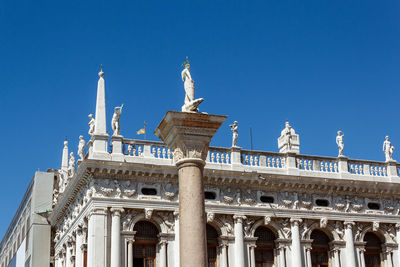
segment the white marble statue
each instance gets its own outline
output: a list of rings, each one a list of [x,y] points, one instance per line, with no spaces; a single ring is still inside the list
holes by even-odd
[[[113,135],[120,135],[120,123],[119,125],[120,116],[122,112],[123,104],[119,107],[115,107],[114,109],[114,113],[113,115],[111,124],[113,132]]]
[[[386,161],[394,160],[393,159],[393,153],[395,148],[394,147],[389,140],[389,136],[386,136],[383,145],[383,151],[385,154]]]
[[[77,153],[80,158],[79,160],[83,160],[84,158],[85,149],[86,145],[85,140],[84,140],[82,135],[79,136],[78,152],[79,153]]]
[[[295,133],[295,131],[290,125],[288,121],[286,121],[285,126],[285,128],[281,131],[281,135],[278,139],[278,147],[281,153],[285,153],[289,152],[294,153],[300,153],[299,147],[300,143],[299,139],[299,135]]]
[[[69,177],[72,177],[75,173],[75,159],[73,151],[72,153],[71,151],[70,156],[68,169],[68,173]]]
[[[94,134],[95,126],[95,120],[92,114],[89,114],[88,117],[90,120],[88,124],[89,126],[89,135],[93,135]]]
[[[198,112],[198,106],[202,101],[203,103],[203,98],[195,99],[195,87],[194,82],[191,76],[190,69],[190,65],[187,57],[185,62],[181,64],[185,67],[181,74],[182,80],[184,83],[185,95],[185,99],[184,104],[182,107],[182,112]]]
[[[336,142],[339,150],[338,154],[339,158],[341,156],[343,156],[343,152],[344,146],[343,137],[344,135],[342,131],[338,131],[337,133]]]
[[[238,122],[236,121],[235,120],[233,124],[229,125],[231,128],[233,134],[232,139],[232,147],[237,147],[238,131]]]

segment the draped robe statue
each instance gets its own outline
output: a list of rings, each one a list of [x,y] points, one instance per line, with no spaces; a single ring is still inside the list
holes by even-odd
[[[181,72],[182,80],[184,83],[185,95],[185,99],[184,104],[182,107],[182,112],[198,112],[198,106],[202,101],[203,103],[203,98],[195,99],[195,87],[194,82],[192,79],[190,71],[190,65],[191,64],[187,63],[185,65],[185,69]]]

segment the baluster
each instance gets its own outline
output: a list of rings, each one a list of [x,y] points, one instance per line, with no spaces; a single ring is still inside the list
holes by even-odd
[[[312,165],[311,160],[308,160],[308,170],[312,171],[310,170],[312,170]]]
[[[160,158],[161,158],[161,150],[159,146],[157,149],[157,157]]]
[[[338,172],[338,166],[336,162],[334,164],[334,171],[337,172]]]
[[[285,158],[281,157],[280,159],[281,163],[281,168],[285,168]]]
[[[220,163],[220,153],[216,152],[216,163]]]
[[[361,175],[365,174],[363,172],[363,166],[361,165],[359,165],[359,171],[360,175]]]
[[[133,146],[132,153],[133,156],[136,156],[136,146]]]
[[[171,159],[172,159],[172,153],[171,149],[168,148],[168,158]]]
[[[273,156],[271,163],[272,161],[272,166],[274,169],[275,165],[275,158]]]
[[[355,165],[355,173],[358,174],[358,165]]]
[[[225,155],[222,151],[221,154],[221,163],[225,163]]]
[[[253,166],[254,164],[254,159],[252,154],[250,157],[250,165]]]
[[[211,162],[214,163],[215,162],[214,159],[215,161],[215,156],[214,152],[211,152]]]
[[[349,169],[351,169],[351,173],[355,174],[353,173],[355,173],[354,170],[354,164],[351,164],[351,168]]]
[[[254,156],[254,162],[255,166],[258,166],[258,157],[256,156]]]
[[[268,157],[267,162],[267,167],[271,167],[271,159],[272,158]]]
[[[143,156],[142,149],[142,148],[140,145],[138,148],[138,154],[139,156]]]
[[[324,171],[324,163],[322,162],[320,162],[320,171]]]
[[[329,170],[329,166],[327,162],[325,162],[325,171],[328,172]]]
[[[229,163],[230,157],[228,152],[226,155],[226,163],[229,164],[230,162]]]
[[[297,159],[297,167],[300,169],[302,169],[302,161],[299,159]]]
[[[151,149],[151,154],[154,156],[152,157],[156,157],[156,150],[153,146]]]
[[[162,156],[165,160],[166,158],[166,151],[164,147],[162,150]]]
[[[333,170],[333,164],[331,161],[329,164],[329,171],[332,172]]]
[[[379,167],[378,171],[379,169],[379,175],[382,176],[382,167]]]

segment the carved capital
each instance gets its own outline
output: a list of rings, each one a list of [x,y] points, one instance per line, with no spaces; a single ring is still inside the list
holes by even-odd
[[[207,156],[208,150],[208,146],[209,144],[200,143],[192,141],[191,143],[187,142],[183,142],[179,144],[178,145],[178,146],[174,148],[173,153],[173,157],[175,162],[177,163],[182,160],[187,159],[199,159],[203,161],[205,161]]]
[[[120,217],[121,215],[124,211],[124,209],[122,208],[111,208],[110,210],[112,214],[112,216],[116,216]]]
[[[89,212],[88,216],[88,220],[90,220],[91,216],[97,215],[101,215],[106,216],[107,214],[107,209],[103,208],[94,208]]]
[[[291,226],[297,226],[297,227],[301,224],[303,220],[299,218],[291,218],[290,220]]]
[[[133,244],[135,241],[134,237],[129,237],[131,238],[127,239],[127,243],[129,244]]]
[[[352,221],[345,221],[344,224],[345,228],[348,229],[352,230],[354,225],[356,224]]]
[[[233,217],[235,225],[237,223],[243,224],[243,222],[247,217],[243,215],[234,215]]]

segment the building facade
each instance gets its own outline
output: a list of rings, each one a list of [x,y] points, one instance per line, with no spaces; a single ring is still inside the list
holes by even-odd
[[[312,267],[316,266],[343,267],[400,267],[400,251],[398,245],[400,241],[400,193],[399,164],[391,159],[393,150],[385,162],[348,159],[340,150],[342,139],[338,141],[339,157],[325,157],[304,155],[300,154],[300,138],[287,122],[278,139],[278,152],[269,152],[245,150],[236,146],[236,139],[231,148],[209,147],[204,173],[204,186],[208,267]],[[112,126],[115,134],[109,138],[106,130],[104,73],[100,72],[97,95],[96,115],[90,126],[91,139],[86,144],[81,142],[77,167],[73,154],[68,152],[68,143],[64,144],[61,168],[57,171],[50,171],[46,174],[56,181],[51,183],[52,203],[51,211],[41,213],[41,218],[46,217],[49,241],[45,246],[34,236],[31,241],[33,247],[47,246],[49,258],[46,264],[32,266],[81,267],[85,266],[96,267],[108,266],[115,267],[170,267],[179,266],[179,253],[185,253],[185,248],[179,248],[178,175],[174,160],[174,153],[162,142],[127,139],[119,134],[119,116],[113,116]],[[2,243],[0,261],[2,266],[13,266],[13,255],[19,251],[14,248],[13,236],[18,236],[18,231],[9,229]],[[32,214],[28,204],[23,204],[16,216],[26,222],[26,214]],[[12,221],[11,228],[19,228],[25,224]],[[25,197],[23,203],[28,202],[29,197]]]

